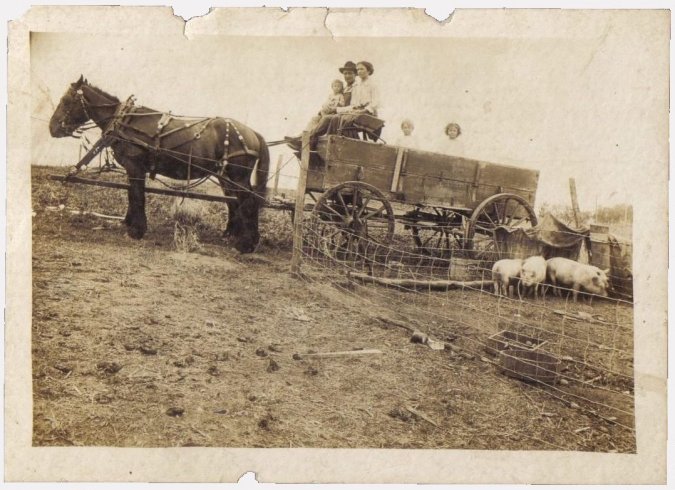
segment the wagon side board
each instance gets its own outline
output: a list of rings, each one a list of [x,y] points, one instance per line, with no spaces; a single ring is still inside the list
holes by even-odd
[[[386,194],[390,199],[403,201],[409,204],[421,204],[444,207],[473,209],[488,197],[501,193],[511,193],[523,197],[530,205],[534,204],[539,175],[538,171],[442,154],[373,143],[332,135],[320,139],[317,149],[310,160],[307,187],[312,190],[324,190],[345,181],[362,181],[375,186]]]
[[[313,158],[309,168],[307,185],[309,189],[318,190],[327,189],[344,182],[351,181],[362,181],[370,184],[385,192],[390,189],[395,169],[398,150],[397,146],[389,146],[337,136],[331,136],[320,140],[317,149],[319,158]]]

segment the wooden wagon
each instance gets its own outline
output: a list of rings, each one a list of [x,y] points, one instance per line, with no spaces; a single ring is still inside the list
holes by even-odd
[[[315,152],[305,145],[302,156],[307,168],[305,192],[316,202],[312,205],[313,226],[321,228],[320,235],[331,242],[335,248],[363,247],[364,242],[386,245],[391,243],[397,225],[409,230],[420,253],[448,258],[454,250],[463,250],[471,258],[492,258],[500,251],[496,231],[500,227],[511,228],[530,228],[538,223],[533,207],[539,175],[538,171],[367,141],[338,135],[320,137]]]
[[[533,206],[539,175],[538,171],[390,145],[358,138],[356,133],[368,129],[363,125],[355,132],[353,128],[341,134],[320,137],[315,151],[309,151],[309,144],[303,144],[301,159],[306,170],[298,188],[300,197],[310,196],[310,202],[295,203],[296,212],[303,209],[311,211],[312,224],[324,243],[329,242],[334,250],[359,252],[366,244],[390,247],[397,226],[409,231],[419,254],[448,259],[455,250],[462,250],[471,258],[497,258],[500,248],[497,230],[501,227],[510,229],[535,227],[537,220]],[[234,197],[209,195],[181,190],[161,189],[146,187],[145,192],[231,203]],[[56,180],[128,190],[129,184],[99,181],[71,175],[51,177]],[[77,164],[77,168],[89,162],[103,147],[98,143]],[[290,202],[268,201],[266,207],[291,210],[295,206]]]

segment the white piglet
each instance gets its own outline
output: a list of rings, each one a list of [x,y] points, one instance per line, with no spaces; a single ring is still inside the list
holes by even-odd
[[[492,280],[494,283],[495,294],[499,296],[503,294],[508,297],[509,296],[509,286],[514,284],[517,288],[517,282],[519,277],[522,264],[522,259],[502,259],[495,263],[492,269]]]
[[[552,286],[557,289],[557,295],[561,295],[560,288],[564,288],[571,289],[573,293],[573,299],[576,303],[579,292],[583,292],[604,297],[608,297],[609,280],[607,276],[609,269],[603,270],[597,267],[580,263],[570,259],[558,257],[547,260],[547,277]]]
[[[547,271],[546,260],[541,256],[532,256],[523,261],[520,274],[520,283],[526,296],[531,290],[533,293],[533,297],[537,299],[540,288],[543,290],[544,283],[546,279],[546,269]],[[519,297],[520,295],[520,288],[519,290]]]

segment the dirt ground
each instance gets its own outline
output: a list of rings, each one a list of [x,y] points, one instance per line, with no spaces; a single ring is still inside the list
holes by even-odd
[[[33,174],[33,444],[37,446],[90,446],[159,447],[186,446],[247,447],[424,448],[520,449],[635,452],[635,433],[555,398],[540,388],[503,376],[480,356],[463,355],[410,342],[410,333],[387,320],[387,308],[376,311],[363,301],[376,286],[358,286],[359,294],[348,293],[336,282],[296,278],[290,274],[290,220],[283,212],[268,210],[263,213],[263,242],[256,254],[240,255],[223,241],[212,222],[201,225],[198,248],[191,252],[175,251],[175,224],[162,210],[172,206],[169,198],[149,196],[148,203],[149,232],[141,242],[128,239],[118,221],[71,212],[82,209],[110,215],[124,214],[125,196],[119,191],[63,185],[45,179],[54,169],[36,168]],[[375,348],[381,353],[305,358],[294,354],[346,351]],[[471,303],[471,293],[457,292],[457,302]],[[441,340],[444,332],[432,332]]]

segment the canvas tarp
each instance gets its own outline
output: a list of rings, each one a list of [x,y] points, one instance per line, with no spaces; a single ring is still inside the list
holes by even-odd
[[[541,255],[547,258],[558,256],[587,262],[587,258],[583,256],[590,247],[590,232],[589,228],[574,229],[564,224],[552,215],[548,213],[541,217],[537,226],[530,229],[521,229],[509,230],[505,228],[498,228],[496,238],[499,245],[500,255],[505,258],[524,258],[534,255]]]

